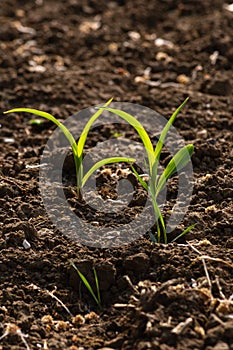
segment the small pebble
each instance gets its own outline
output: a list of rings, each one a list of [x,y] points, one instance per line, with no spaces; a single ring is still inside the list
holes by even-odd
[[[109,44],[108,47],[109,51],[112,53],[116,53],[118,50],[118,44],[113,42]]]
[[[196,135],[197,135],[197,138],[200,138],[207,139],[208,135],[208,133],[206,129],[201,129],[203,130],[198,131]]]
[[[45,324],[49,324],[52,325],[54,321],[52,316],[50,315],[45,315],[41,318],[41,322]]]
[[[166,61],[164,62],[168,63],[172,61],[172,57],[167,54],[168,53],[162,52],[158,52],[156,55],[156,60],[159,61]]]
[[[154,42],[155,46],[160,47],[162,46],[167,47],[171,49],[175,48],[174,47],[174,45],[171,41],[162,39],[163,38],[156,38]]]
[[[25,238],[23,242],[23,247],[27,250],[31,248],[31,245]]]
[[[75,316],[72,318],[72,323],[76,326],[81,325],[85,323],[85,318],[81,315],[79,314]]]
[[[136,41],[140,39],[141,37],[140,33],[139,33],[135,31],[132,31],[128,32],[128,34],[131,40]]]
[[[187,76],[183,74],[179,74],[181,75],[178,75],[176,79],[178,83],[182,84],[186,84],[190,82],[190,78]]]

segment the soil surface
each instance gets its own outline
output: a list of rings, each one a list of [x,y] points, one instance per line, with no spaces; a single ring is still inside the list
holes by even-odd
[[[233,350],[233,226],[232,213],[233,175],[232,171],[233,145],[233,13],[230,1],[214,0],[133,0],[104,1],[100,0],[2,0],[0,10],[0,112],[16,107],[36,108],[51,113],[61,121],[85,108],[104,103],[114,95],[114,101],[134,103],[148,107],[167,118],[188,95],[191,99],[175,121],[175,127],[186,143],[193,143],[196,149],[192,159],[194,175],[194,187],[188,211],[176,232],[196,223],[195,228],[181,240],[167,245],[153,243],[141,226],[130,234],[139,237],[129,244],[105,249],[90,247],[68,238],[55,227],[48,217],[39,190],[39,161],[45,145],[55,128],[51,122],[45,121],[41,125],[30,124],[31,115],[15,114],[0,117],[0,350],[29,349],[84,349],[165,350],[180,349]],[[68,177],[73,167],[72,159],[69,155],[64,166],[63,178],[67,200],[76,212],[87,221],[95,221],[95,215],[85,202],[77,202],[72,176]],[[130,174],[135,192],[132,205],[118,217],[103,216],[98,220],[108,227],[115,220],[122,224],[131,220],[143,204],[146,194]],[[111,176],[117,169],[109,167],[100,172],[97,179],[99,194],[105,199],[116,199],[116,176]],[[69,261],[73,261],[95,289],[93,266],[98,274],[102,306],[100,311]],[[113,126],[92,130],[88,137],[87,149],[110,137],[118,135],[123,131]],[[174,200],[178,184],[173,178],[167,199]],[[122,135],[137,138],[130,128],[125,127]],[[165,165],[170,155],[163,151],[162,160]],[[122,173],[129,171],[125,163]],[[169,207],[164,215],[169,215]]]

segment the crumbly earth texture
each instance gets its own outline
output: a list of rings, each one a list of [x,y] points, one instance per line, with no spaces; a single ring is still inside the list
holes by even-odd
[[[0,112],[15,107],[31,107],[49,112],[63,121],[69,116],[92,105],[102,104],[112,97],[119,102],[130,102],[149,107],[167,118],[188,95],[191,99],[175,121],[175,127],[186,142],[195,144],[195,152],[192,158],[194,174],[194,186],[189,209],[176,232],[196,222],[195,229],[182,240],[166,245],[153,243],[146,233],[127,245],[108,249],[91,248],[70,239],[56,229],[46,214],[39,189],[39,161],[45,145],[55,126],[47,121],[38,125],[30,124],[31,116],[18,114],[0,117],[0,350],[39,349],[65,349],[76,350],[109,349],[140,350],[151,349],[160,350],[184,349],[233,350],[233,259],[232,213],[233,175],[232,170],[233,116],[233,11],[229,0],[151,0],[117,0],[113,1],[95,0],[38,0],[34,1],[16,0],[1,0],[0,12]],[[89,206],[76,205],[73,179],[68,180],[73,159],[68,155],[64,175],[64,184],[67,200],[77,214],[93,219]],[[72,259],[94,288],[95,284],[92,268],[95,267],[98,276],[102,303],[100,311],[71,265],[68,259]],[[118,170],[113,167],[98,174],[98,192],[104,198],[115,199],[116,185],[111,174]],[[89,133],[86,149],[93,147],[106,138],[119,135],[123,130],[107,126]],[[145,192],[136,186],[133,210],[144,203]],[[173,179],[168,194],[174,200],[178,183]],[[137,136],[125,127],[122,136]],[[166,162],[168,155],[163,150],[162,161]],[[122,169],[127,172],[127,166],[123,164]],[[139,234],[144,229],[138,226]]]

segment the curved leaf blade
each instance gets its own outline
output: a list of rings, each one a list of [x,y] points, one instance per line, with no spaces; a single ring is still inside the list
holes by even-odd
[[[80,157],[82,156],[84,147],[88,133],[91,127],[97,118],[103,113],[103,109],[101,107],[88,121],[85,126],[82,132],[78,142],[78,156]],[[106,107],[112,102],[113,98],[111,98],[105,103],[103,108]]]
[[[13,113],[23,112],[33,114],[51,121],[52,122],[60,128],[64,135],[67,139],[71,146],[73,155],[74,157],[76,173],[77,188],[79,189],[80,187],[82,175],[82,170],[81,157],[78,156],[78,147],[76,142],[73,136],[69,130],[59,121],[53,116],[49,113],[34,109],[28,108],[15,108],[4,112],[4,114]]]
[[[156,182],[157,176],[157,171],[158,165],[160,158],[161,153],[164,143],[165,139],[170,128],[174,122],[177,116],[181,110],[185,105],[189,99],[189,97],[183,101],[183,102],[175,111],[170,118],[162,131],[158,141],[154,150],[154,157],[155,161],[153,165],[152,176],[155,180]]]
[[[142,178],[133,166],[132,164],[131,167],[131,168],[136,177],[139,182],[143,187],[147,192],[148,190],[148,185]]]
[[[192,224],[194,225],[191,225],[183,231],[180,233],[182,234],[180,234],[174,238],[171,242],[174,242],[189,232],[196,226],[196,224]]]
[[[139,121],[134,117],[128,113],[124,111],[116,109],[111,108],[101,107],[101,109],[106,110],[110,112],[119,116],[119,117],[123,119],[131,125],[137,132],[141,139],[143,143],[148,156],[148,157],[150,168],[152,167],[154,160],[154,153],[153,146],[148,134],[145,129]]]
[[[36,109],[26,108],[17,108],[13,109],[3,112],[5,114],[23,112],[28,113],[39,116],[46,119],[51,121],[60,128],[63,133],[69,142],[72,148],[74,154],[77,155],[77,153],[78,155],[76,142],[73,136],[67,128],[53,116],[50,114],[46,112],[41,111]]]
[[[132,163],[136,161],[134,158],[116,157],[111,157],[109,158],[104,159],[100,161],[99,161],[93,165],[85,175],[82,180],[82,187],[84,186],[86,182],[89,178],[96,170],[102,166],[107,165],[105,164],[116,163],[121,162]]]
[[[100,308],[101,308],[101,304],[94,292],[90,284],[87,280],[86,278],[76,266],[73,262],[74,261],[70,260],[69,261],[72,266],[76,271],[84,284],[87,289],[92,296],[96,303],[99,307]]]
[[[100,288],[99,285],[99,281],[96,270],[97,269],[93,268],[95,281],[97,293],[97,297],[99,302],[99,305],[101,305]]]
[[[181,110],[185,105],[189,99],[189,97],[187,97],[184,101],[175,111],[170,118],[162,131],[157,144],[156,145],[154,152],[155,158],[158,159],[160,158],[160,154],[163,146],[164,144],[165,139],[170,128],[174,122],[177,116]]]
[[[156,187],[156,196],[159,194],[164,187],[169,178],[176,172],[177,172],[185,167],[191,159],[194,150],[194,146],[191,144],[189,144],[180,149],[174,156],[170,161],[163,172],[159,179],[158,184]]]

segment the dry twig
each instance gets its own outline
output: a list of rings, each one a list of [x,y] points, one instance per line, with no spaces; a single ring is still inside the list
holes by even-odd
[[[47,294],[56,300],[66,311],[72,318],[73,316],[73,315],[63,302],[55,295],[53,294],[56,292],[57,288],[55,286],[55,289],[51,292],[46,289],[42,289],[34,284],[31,284],[29,287],[35,290],[38,290],[39,291]]]
[[[18,335],[20,337],[22,341],[25,345],[27,350],[30,350],[30,348],[26,340],[24,339],[29,336],[24,334],[23,334],[20,328],[15,324],[11,323],[7,323],[6,325],[6,329],[4,333],[0,338],[0,340],[1,340],[7,336],[10,335]]]

